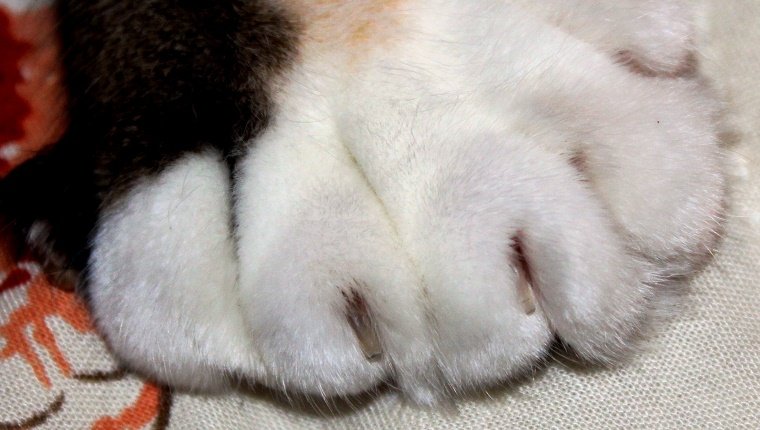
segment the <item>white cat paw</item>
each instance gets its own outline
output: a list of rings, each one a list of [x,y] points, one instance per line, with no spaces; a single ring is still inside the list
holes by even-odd
[[[115,350],[131,366],[171,384],[200,388],[226,384],[231,374],[287,391],[332,396],[362,392],[389,381],[419,403],[431,403],[446,395],[502,382],[543,361],[556,337],[590,361],[611,362],[630,349],[667,299],[672,283],[692,273],[716,245],[724,203],[722,152],[715,135],[717,105],[695,81],[641,77],[616,65],[610,52],[528,17],[499,1],[485,15],[455,10],[418,19],[437,37],[418,37],[413,31],[405,43],[336,67],[342,56],[304,55],[277,95],[278,114],[241,160],[231,185],[223,160],[213,152],[189,155],[143,183],[103,215],[95,240],[90,275],[93,307],[98,324]],[[648,28],[634,44],[650,67],[672,71],[688,48],[687,25],[666,16],[666,26]],[[473,20],[459,26],[458,15]]]

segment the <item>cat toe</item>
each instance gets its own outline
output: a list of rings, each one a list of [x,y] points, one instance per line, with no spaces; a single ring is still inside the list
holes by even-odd
[[[90,303],[96,324],[114,352],[130,367],[165,383],[184,388],[197,389],[221,388],[227,385],[229,375],[239,373],[258,375],[260,367],[237,301],[237,263],[229,231],[230,215],[228,207],[229,179],[223,159],[213,151],[184,156],[155,176],[145,178],[128,193],[104,211],[94,236],[88,288]]]

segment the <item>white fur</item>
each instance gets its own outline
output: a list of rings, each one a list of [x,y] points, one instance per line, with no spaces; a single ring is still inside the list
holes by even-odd
[[[137,188],[101,220],[93,261],[93,302],[99,324],[126,362],[172,383],[206,387],[230,371],[280,388],[330,396],[365,391],[383,380],[394,379],[414,400],[430,404],[447,391],[476,388],[508,378],[540,361],[555,333],[587,359],[606,360],[628,349],[655,308],[666,278],[689,273],[714,244],[723,202],[722,157],[714,129],[717,106],[696,80],[644,77],[615,62],[615,53],[626,50],[647,69],[673,74],[682,67],[691,48],[691,11],[686,1],[429,1],[405,2],[391,43],[358,54],[307,42],[276,98],[278,110],[271,127],[252,144],[235,179],[238,254],[235,258],[228,228],[228,185],[221,161],[213,154],[191,155]],[[352,288],[366,298],[384,353],[380,361],[367,361],[346,319],[344,292]],[[514,266],[513,238],[519,238],[532,273],[538,310],[527,315],[518,293],[519,269]],[[579,156],[585,168],[580,173],[570,161]]]
[[[105,334],[115,352],[131,366],[158,378],[185,387],[205,389],[224,385],[226,373],[239,372],[254,376],[260,374],[259,363],[240,311],[240,299],[236,282],[237,265],[229,229],[229,183],[224,163],[216,153],[207,153],[190,155],[171,166],[157,179],[138,184],[124,201],[103,214],[94,242],[90,279],[91,298],[97,325]]]
[[[686,0],[546,0],[542,1],[524,0],[511,0],[510,3],[537,15],[608,54],[614,55],[626,52],[647,69],[658,72],[675,72],[684,66],[694,45],[695,2]]]
[[[341,142],[323,99],[306,88],[299,88],[294,77],[295,93],[287,93],[275,125],[256,142],[255,149],[243,164],[237,186],[241,269],[240,278],[243,301],[255,343],[270,370],[265,382],[278,387],[327,395],[361,392],[373,386],[396,366],[396,371],[406,373],[418,367],[428,367],[431,355],[418,280],[383,209],[355,166],[350,154]],[[340,292],[352,286],[367,299],[375,317],[386,354],[385,360],[373,364],[365,359],[346,321],[346,304]]]

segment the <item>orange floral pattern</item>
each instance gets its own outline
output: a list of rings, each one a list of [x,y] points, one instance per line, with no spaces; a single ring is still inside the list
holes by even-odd
[[[71,294],[59,289],[52,287],[40,276],[33,276],[19,266],[11,271],[7,278],[11,284],[15,281],[28,279],[27,304],[17,309],[10,315],[9,322],[0,327],[0,336],[6,340],[6,346],[0,350],[0,360],[9,358],[15,355],[19,355],[31,366],[38,381],[48,388],[52,386],[51,382],[40,359],[34,351],[25,335],[26,326],[32,326],[34,340],[50,354],[61,372],[67,377],[71,376],[71,367],[58,345],[54,335],[46,323],[46,318],[53,316],[59,316],[76,330],[82,334],[93,330],[85,309]]]
[[[143,388],[134,404],[128,407],[117,417],[105,417],[100,419],[93,425],[92,430],[138,430],[152,421],[157,418],[158,412],[161,408],[162,396],[162,391],[154,385],[146,384]]]
[[[58,370],[65,378],[87,382],[99,382],[106,385],[112,381],[108,378],[82,377],[73,374],[72,367],[58,343],[55,333],[48,325],[47,320],[52,317],[58,317],[80,334],[92,333],[93,329],[89,316],[84,306],[74,293],[57,288],[47,282],[38,265],[25,260],[0,276],[0,300],[6,295],[19,290],[26,290],[26,302],[8,314],[0,328],[0,338],[4,339],[4,346],[0,351],[0,364],[13,357],[19,357],[29,366],[40,385],[49,391],[57,391],[42,360],[33,347],[33,342],[49,354]],[[119,415],[100,417],[94,421],[91,428],[101,430],[117,430],[140,429],[153,422],[158,429],[166,426],[172,396],[168,391],[148,382],[144,382],[138,396],[131,404],[126,404]],[[66,406],[62,395],[47,411],[55,414]],[[15,426],[0,420],[0,428],[17,428]],[[30,428],[30,419],[18,421],[26,423],[18,428]],[[46,420],[35,417],[31,422],[42,425]],[[31,339],[26,335],[28,326],[32,328]]]

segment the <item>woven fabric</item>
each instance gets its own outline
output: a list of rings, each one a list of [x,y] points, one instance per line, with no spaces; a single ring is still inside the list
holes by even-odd
[[[507,428],[524,429],[587,429],[591,428],[674,429],[694,428],[725,429],[760,428],[760,72],[760,2],[753,0],[709,0],[700,23],[701,68],[727,102],[727,132],[733,188],[725,240],[713,263],[693,281],[681,311],[659,329],[642,352],[615,370],[584,370],[556,362],[514,387],[493,391],[481,398],[459,401],[454,409],[423,410],[407,405],[391,392],[328,416],[273,400],[267,394],[241,393],[207,396],[171,392],[118,371],[104,344],[92,330],[85,310],[70,293],[54,288],[45,281],[35,263],[27,262],[0,271],[0,429],[23,428],[66,429],[95,428],[103,429],[152,428],[189,429],[385,429],[408,428],[451,429]],[[0,0],[18,9],[21,0]]]

